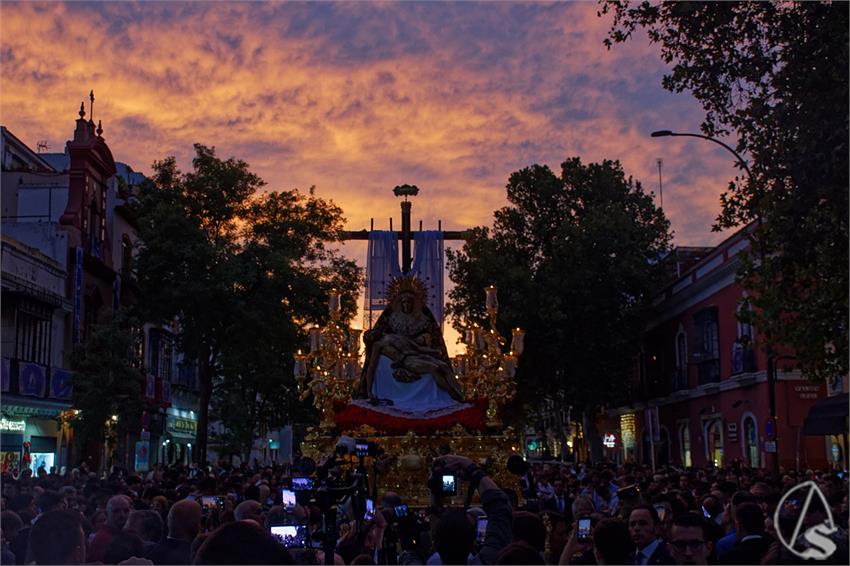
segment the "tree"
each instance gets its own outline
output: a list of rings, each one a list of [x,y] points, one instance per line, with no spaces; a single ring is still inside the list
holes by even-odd
[[[321,317],[328,289],[336,285],[345,293],[344,302],[351,311],[360,277],[356,267],[325,248],[324,241],[333,240],[343,224],[340,208],[324,200],[295,190],[256,195],[265,184],[242,160],[217,158],[214,149],[196,143],[192,171],[183,175],[177,168],[173,156],[155,163],[152,181],[143,188],[134,209],[138,222],[141,245],[137,265],[140,293],[139,310],[144,321],[179,321],[179,345],[189,359],[197,359],[200,401],[195,456],[200,463],[206,459],[209,410],[215,387],[229,388],[239,379],[245,387],[241,402],[254,407],[259,397],[275,387],[281,392],[292,369],[292,353],[304,340],[303,323]]]
[[[563,162],[560,178],[546,166],[534,165],[511,174],[507,187],[508,206],[496,211],[493,229],[476,228],[461,251],[448,250],[448,267],[456,286],[451,292],[447,310],[457,328],[467,321],[485,319],[482,288],[494,283],[500,291],[499,331],[509,336],[510,328],[520,326],[527,329],[526,346],[517,374],[520,399],[525,403],[538,401],[542,395],[555,398],[563,394],[577,410],[591,410],[627,391],[639,346],[646,310],[663,274],[659,261],[670,245],[669,223],[639,183],[627,178],[619,162],[583,165],[578,157]]]
[[[119,439],[127,433],[137,431],[140,427],[142,408],[141,394],[144,384],[144,374],[132,364],[133,337],[129,320],[124,313],[119,313],[108,322],[91,326],[86,333],[86,339],[75,347],[71,357],[73,393],[73,406],[80,411],[78,419],[73,426],[82,444],[88,441],[104,442],[108,427]],[[119,415],[117,423],[111,420],[112,415]]]
[[[662,59],[673,67],[661,84],[672,92],[690,91],[707,112],[700,129],[707,136],[737,135],[737,152],[749,156],[753,180],[731,183],[721,198],[722,210],[715,224],[715,230],[756,222],[750,252],[738,275],[743,285],[752,290],[755,320],[770,354],[779,343],[792,346],[804,375],[816,380],[831,379],[848,373],[848,180],[848,12],[846,3],[780,2],[666,2],[658,4],[605,1],[600,12],[614,14],[606,45],[627,42],[638,27],[646,28],[651,42],[660,44]]]

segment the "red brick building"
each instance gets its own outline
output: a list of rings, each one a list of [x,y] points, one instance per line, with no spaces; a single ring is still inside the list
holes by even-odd
[[[796,369],[792,351],[779,349],[776,356],[776,426],[769,420],[768,358],[757,328],[739,321],[737,313],[747,292],[734,280],[740,264],[738,254],[748,247],[747,229],[741,230],[714,248],[677,248],[667,260],[671,273],[670,283],[655,297],[653,315],[648,322],[634,378],[632,404],[609,409],[599,426],[600,435],[614,434],[618,442],[608,442],[607,457],[645,462],[668,463],[687,466],[726,465],[736,459],[751,467],[771,467],[778,451],[779,464],[784,467],[822,467],[833,461],[845,461],[846,438],[804,435],[803,424],[814,403],[827,396],[827,386],[804,381]],[[831,386],[831,393],[842,392],[842,380]]]

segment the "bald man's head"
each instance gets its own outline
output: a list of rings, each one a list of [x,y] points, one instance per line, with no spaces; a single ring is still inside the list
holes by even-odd
[[[191,542],[200,530],[200,525],[202,517],[202,508],[198,502],[190,499],[185,499],[176,502],[171,508],[168,514],[167,520],[168,526],[168,536],[172,538],[183,540]]]
[[[262,506],[256,501],[250,499],[239,504],[234,510],[234,516],[237,521],[247,520],[251,520],[262,526],[263,525]]]
[[[107,523],[112,529],[121,530],[124,526],[131,510],[131,501],[129,497],[125,495],[117,495],[110,498],[107,502],[106,508],[107,514]]]

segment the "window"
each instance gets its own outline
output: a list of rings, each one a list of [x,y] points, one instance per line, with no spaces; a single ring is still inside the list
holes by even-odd
[[[102,255],[100,233],[100,227],[101,225],[99,211],[97,202],[93,199],[90,205],[89,239],[89,250],[90,254],[101,259]]]
[[[694,317],[695,339],[695,349],[694,356],[697,360],[699,380],[699,384],[711,383],[720,381],[720,363],[718,317],[718,308],[711,307],[698,312]]]
[[[123,277],[128,277],[132,276],[133,262],[133,246],[129,237],[125,234],[122,238],[121,247],[121,258],[122,256],[121,272]]]
[[[684,425],[680,427],[680,444],[683,464],[686,468],[692,466],[691,447],[689,425]]]
[[[674,389],[685,389],[689,387],[688,370],[687,336],[680,324],[679,330],[676,336],[676,370],[674,384]]]
[[[149,341],[150,361],[149,370],[155,377],[170,381],[172,380],[174,355],[174,337],[169,332],[159,329],[151,329],[149,335]]]
[[[722,467],[724,462],[724,444],[722,422],[720,418],[706,423],[706,447],[708,463],[718,467]]]
[[[743,422],[744,444],[745,456],[747,464],[752,468],[758,468],[760,464],[758,434],[758,429],[755,420],[752,416],[745,416]]]
[[[43,307],[34,303],[30,303],[20,306],[16,314],[16,357],[22,361],[35,363],[46,366],[50,365],[51,329],[51,311],[49,307]]]

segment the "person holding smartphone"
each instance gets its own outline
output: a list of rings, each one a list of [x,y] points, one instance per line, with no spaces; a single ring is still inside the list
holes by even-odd
[[[475,544],[476,534],[475,526],[471,523],[465,510],[461,509],[449,509],[441,515],[434,534],[437,551],[443,564],[494,564],[502,550],[512,542],[512,512],[508,497],[488,475],[469,458],[458,455],[445,455],[434,459],[434,465],[447,473],[453,472],[461,479],[477,486],[482,506],[487,517],[487,524],[483,543],[479,552],[469,559]]]

